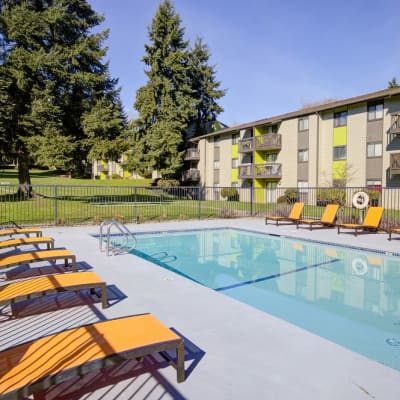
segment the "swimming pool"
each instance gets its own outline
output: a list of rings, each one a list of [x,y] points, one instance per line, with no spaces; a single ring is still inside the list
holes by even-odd
[[[137,247],[132,253],[151,261],[178,274],[278,317],[400,371],[400,257],[318,243],[234,229],[215,229],[209,230],[155,233],[138,235]]]

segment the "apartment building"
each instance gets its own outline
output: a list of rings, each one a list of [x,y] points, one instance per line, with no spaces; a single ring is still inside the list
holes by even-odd
[[[339,186],[358,187],[400,187],[400,88],[393,88],[342,100],[329,102],[304,108],[296,111],[223,129],[191,140],[191,145],[186,154],[187,168],[183,177],[187,183],[205,186],[223,187],[274,188],[278,186],[299,188]]]

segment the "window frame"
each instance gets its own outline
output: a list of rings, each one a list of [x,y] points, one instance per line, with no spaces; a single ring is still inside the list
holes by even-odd
[[[309,150],[308,148],[306,149],[298,149],[298,162],[300,163],[304,163],[309,162]],[[300,154],[306,154],[306,161],[305,159],[301,159]]]
[[[383,143],[381,142],[370,142],[368,143],[367,144],[367,157],[368,159],[373,158],[381,158],[383,155]],[[380,155],[376,155],[375,149],[376,147],[376,145],[380,145]],[[374,146],[374,155],[369,155],[369,148],[370,146]]]
[[[368,104],[367,107],[367,120],[370,121],[380,120],[383,119],[384,115],[384,104],[382,100],[381,102],[377,102]],[[377,106],[381,106],[382,108],[381,112],[380,110],[381,116],[377,117]],[[373,117],[369,116],[373,113]],[[370,109],[372,108],[373,110]]]
[[[347,158],[347,147],[346,145],[343,145],[339,146],[334,146],[333,149],[333,161],[346,160]],[[344,156],[340,156],[335,155],[335,150],[342,148],[343,148],[345,153]]]
[[[236,133],[232,134],[232,144],[238,144],[240,139],[240,133]]]
[[[300,132],[304,131],[308,131],[309,129],[309,118],[307,115],[306,117],[302,117],[298,119],[298,131]],[[303,125],[304,120],[305,121],[307,121],[307,126],[306,129]]]
[[[347,122],[348,112],[347,110],[343,110],[343,111],[334,112],[334,125],[335,129],[336,127],[347,126]]]

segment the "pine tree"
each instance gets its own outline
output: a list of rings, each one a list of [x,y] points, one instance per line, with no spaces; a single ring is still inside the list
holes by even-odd
[[[192,90],[193,96],[196,101],[196,108],[195,113],[191,116],[188,131],[188,136],[190,137],[204,134],[210,130],[210,125],[217,120],[217,116],[224,110],[216,101],[225,95],[225,90],[219,89],[221,83],[216,80],[214,67],[209,65],[210,54],[207,45],[204,44],[201,38],[198,37],[190,54],[190,58],[189,71],[192,84]]]
[[[396,77],[394,77],[389,81],[388,82],[388,88],[396,88],[400,87],[399,83],[397,81]]]
[[[94,12],[86,0],[0,0],[0,106],[7,105],[7,115],[0,116],[0,140],[7,143],[8,150],[18,161],[20,184],[30,187],[29,166],[32,158],[41,165],[79,170],[90,151],[97,155],[100,142],[114,154],[115,139],[123,128],[125,120],[116,87],[117,81],[110,78],[107,65],[102,60],[106,53],[103,43],[109,32],[92,33],[92,29],[101,23],[103,18]],[[106,111],[99,111],[104,107]]]
[[[140,143],[135,143],[135,147],[142,149],[142,154],[131,158],[129,164],[132,169],[139,172],[156,170],[164,177],[174,177],[183,164],[184,140],[184,132],[187,127],[190,116],[194,113],[197,104],[194,100],[188,72],[189,56],[188,43],[184,38],[184,30],[181,26],[181,20],[170,1],[165,0],[160,5],[149,29],[150,44],[145,45],[146,55],[142,58],[147,68],[146,73],[149,81],[137,91],[134,107],[139,113],[135,138]]]

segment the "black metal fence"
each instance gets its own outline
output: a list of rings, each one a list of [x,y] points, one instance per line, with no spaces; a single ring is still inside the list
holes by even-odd
[[[188,187],[148,187],[124,186],[32,185],[33,198],[21,199],[18,195],[19,185],[3,184],[0,187],[0,222],[4,224],[10,221],[23,225],[41,224],[39,225],[96,224],[105,219],[111,218],[126,222],[135,222],[216,218],[228,218],[258,216],[262,217],[269,214],[285,215],[289,213],[292,204],[297,201],[303,201],[305,205],[303,216],[313,218],[320,218],[326,204],[333,203],[341,204],[337,219],[342,222],[359,221],[363,216],[363,210],[353,205],[354,194],[361,191],[368,193],[368,206],[381,205],[385,210],[381,225],[383,229],[400,224],[400,188],[381,188],[373,190],[362,187],[334,188],[285,188],[279,187],[274,189],[256,188]]]

